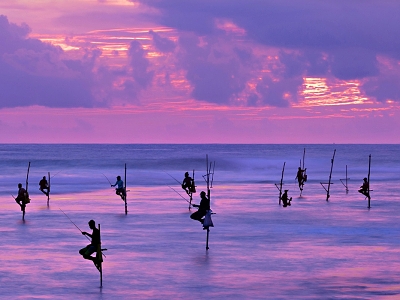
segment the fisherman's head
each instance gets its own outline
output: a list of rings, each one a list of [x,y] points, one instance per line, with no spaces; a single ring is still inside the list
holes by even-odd
[[[46,179],[46,176],[43,176],[43,179]]]
[[[116,180],[121,180],[121,177],[119,176],[115,177],[118,179]]]
[[[287,193],[288,191],[289,190],[284,190],[284,193]]]
[[[365,181],[367,181],[367,178],[362,179]]]
[[[90,228],[92,229],[95,228],[95,221],[94,220],[90,220],[88,223]]]
[[[18,188],[22,188],[22,184],[20,183],[18,183]]]
[[[189,175],[189,173],[187,172],[185,172],[185,177],[188,177]]]
[[[203,190],[200,194],[200,195],[203,199],[206,195],[206,194]]]
[[[298,167],[298,170],[301,170],[301,167]]]

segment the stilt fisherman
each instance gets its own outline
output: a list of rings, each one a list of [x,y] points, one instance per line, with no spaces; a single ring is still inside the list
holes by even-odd
[[[197,211],[191,214],[190,218],[199,221],[202,225],[203,223],[203,229],[207,229],[208,227],[213,225],[205,224],[205,218],[204,218],[210,211],[210,201],[205,192],[203,190],[200,194],[201,200],[199,205],[193,204],[191,205],[194,207],[198,207]]]
[[[22,212],[25,213],[26,204],[29,203],[30,203],[29,195],[27,191],[23,188],[21,183],[18,183],[18,194],[16,198],[15,199],[16,202],[20,205],[21,209]]]
[[[185,178],[183,180],[182,185],[182,189],[184,189],[188,195],[192,195],[191,194],[196,192],[194,182],[194,180],[190,177],[188,172],[185,172]]]
[[[283,205],[283,207],[291,206],[292,197],[289,198],[287,193],[288,191],[289,190],[284,190],[284,192],[281,198]]]
[[[100,243],[100,233],[98,229],[97,229],[95,225],[96,225],[94,220],[90,220],[88,223],[90,229],[92,229],[92,234],[90,234],[86,232],[82,232],[82,234],[87,236],[91,238],[91,243],[85,247],[79,250],[79,252],[83,257],[85,259],[93,261],[93,262],[97,269],[100,269],[101,260],[95,257],[91,256],[93,253],[97,252],[98,247]]]
[[[113,187],[117,186],[116,190],[116,194],[120,196],[122,200],[125,200],[125,194],[126,196],[123,180],[122,182],[121,176],[117,176],[117,180],[115,184],[110,186]]]
[[[299,166],[295,180],[296,179],[297,179],[299,188],[301,192],[303,190],[304,182],[306,182],[307,178],[307,174],[306,176],[305,171],[307,169],[303,169],[300,167]]]
[[[49,196],[49,187],[48,182],[46,178],[46,176],[42,176],[44,177],[40,180],[39,185],[39,190],[47,196]]]
[[[363,179],[363,183],[362,185],[358,191],[358,192],[362,194],[367,198],[370,200],[369,187],[369,183],[367,178],[365,178]]]

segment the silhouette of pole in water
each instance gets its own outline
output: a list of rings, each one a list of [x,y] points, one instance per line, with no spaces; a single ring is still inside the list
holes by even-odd
[[[368,177],[368,208],[372,207],[370,205],[371,196],[370,198],[370,177],[371,161],[371,153],[369,156],[369,162],[368,175],[367,179]]]
[[[195,174],[195,170],[193,168],[192,179],[192,187],[190,188],[190,192],[189,197],[190,195],[189,205],[188,209],[191,210],[191,203],[193,199],[193,193],[195,190],[195,182],[194,178]]]
[[[126,181],[127,167],[125,162],[124,182],[124,189],[125,194],[124,196],[125,208],[125,212],[126,216],[128,212],[127,205],[127,190],[126,186],[127,187]]]
[[[97,246],[96,256],[96,260],[97,260],[99,265],[98,268],[100,275],[100,286],[102,289],[103,276],[103,272],[102,265],[103,261],[102,256],[102,250],[107,250],[101,248],[101,237],[100,224],[98,224],[99,236],[99,243]]]
[[[48,186],[47,201],[47,206],[49,206],[50,192],[51,185],[51,181],[50,172],[48,172]]]
[[[300,167],[302,171],[302,179],[300,193],[300,197],[302,194],[302,193],[304,186],[305,181],[307,181],[307,177],[305,165],[305,154],[306,150],[304,147],[303,154],[303,158],[301,162],[300,160]]]
[[[335,148],[332,159],[331,160],[331,167],[330,172],[329,179],[328,183],[326,183],[320,182],[320,183],[325,190],[326,190],[327,194],[326,201],[328,201],[330,196],[330,185],[333,184],[331,181],[332,172],[333,168],[334,161],[336,149]],[[327,188],[323,185],[326,184],[328,185]]]
[[[25,191],[26,189],[26,196],[24,200],[23,201],[22,218],[23,222],[24,220],[25,214],[26,204],[30,203],[29,195],[28,190],[28,183],[30,167],[30,163],[29,161],[28,166],[26,180]]]
[[[215,166],[215,161],[209,164],[208,159],[208,155],[206,155],[206,169],[207,173],[205,176],[205,180],[207,184],[207,196],[210,201],[210,191],[213,186],[213,182]],[[206,243],[206,250],[210,249],[209,248],[209,234],[210,230],[209,227],[213,225],[211,219],[211,213],[212,215],[211,209],[206,213],[210,215],[208,216],[206,215],[205,219],[208,218],[210,219],[211,225],[207,226],[205,225],[207,224],[203,224],[205,229],[207,230]]]
[[[281,178],[279,187],[278,188],[278,184],[275,183],[275,185],[279,191],[279,205],[281,205],[282,192],[283,184],[284,171],[286,162],[284,162],[282,170]]]
[[[347,194],[349,190],[348,187],[348,179],[351,179],[349,178],[348,177],[347,166],[346,164],[345,173],[345,179],[340,179],[341,183],[343,184],[346,189],[346,194]],[[345,183],[342,181],[345,180]]]

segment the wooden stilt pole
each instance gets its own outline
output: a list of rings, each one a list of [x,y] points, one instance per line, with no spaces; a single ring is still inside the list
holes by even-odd
[[[190,193],[189,197],[190,196],[189,206],[188,209],[191,210],[191,206],[193,205],[191,205],[193,198],[193,190],[195,187],[195,183],[194,178],[195,174],[195,170],[193,168],[192,179],[193,180],[192,183],[193,185],[191,189]]]
[[[48,186],[47,201],[47,206],[49,206],[50,193],[51,185],[51,181],[50,172],[48,172]]]
[[[102,256],[101,241],[101,237],[100,224],[98,224],[99,236],[99,243],[97,249],[96,255],[96,259],[99,265],[98,268],[100,275],[100,288],[102,288],[103,276],[102,262],[103,262]]]
[[[210,249],[209,248],[208,243],[209,245],[209,233],[210,231],[208,227],[207,229],[207,233],[206,246],[206,250]]]
[[[371,153],[369,156],[369,161],[368,176],[368,208],[370,208],[371,207],[370,202],[371,199],[370,194],[370,177],[371,161]]]
[[[326,201],[329,201],[330,193],[330,185],[333,184],[331,181],[332,174],[334,161],[336,150],[335,148],[332,159],[331,160],[331,167],[330,172],[329,179],[328,183],[326,183],[320,182],[321,185],[326,191],[327,192]],[[327,184],[328,186],[329,187],[325,188],[324,184]]]
[[[207,191],[207,196],[209,200],[211,200],[210,196],[211,194],[210,190],[211,190],[213,182],[213,179],[215,167],[215,162],[213,163],[208,164],[208,155],[206,155],[206,169],[207,173],[206,175]],[[207,227],[206,246],[206,250],[210,249],[209,248],[209,235],[210,231],[209,227]],[[211,179],[210,181],[210,177],[211,175]],[[213,171],[210,170],[213,169]]]
[[[277,184],[274,185],[278,188],[279,192],[279,205],[281,205],[281,201],[282,193],[283,183],[284,171],[286,162],[284,162],[282,170],[281,178],[279,188]]]
[[[331,161],[331,168],[329,178],[328,184],[327,195],[326,201],[328,201],[330,196],[330,190],[331,180],[333,168],[334,160],[336,149],[334,151],[333,157]]]
[[[29,196],[27,196],[29,194],[28,191],[28,183],[30,167],[30,163],[29,161],[28,166],[26,179],[26,183],[25,188],[27,194],[26,196],[24,200],[24,202],[22,206],[23,210],[22,211],[22,220],[25,221],[25,211],[28,199],[25,199]]]
[[[345,179],[340,179],[341,182],[346,189],[346,194],[347,194],[349,190],[348,187],[348,179],[349,179],[351,178],[348,178],[347,165],[346,166],[345,171],[345,175],[346,175]],[[342,181],[345,180],[345,183]]]
[[[305,167],[305,149],[306,151],[305,147],[303,153],[302,165],[300,166],[303,171],[302,176],[303,174],[303,177],[300,191],[300,195],[301,197],[302,193],[304,186],[304,182],[306,174]]]
[[[125,164],[124,180],[124,186],[125,184],[124,190],[125,196],[124,194],[125,210],[125,211],[126,216],[128,212],[127,207],[127,186],[126,181],[127,169],[126,162]]]

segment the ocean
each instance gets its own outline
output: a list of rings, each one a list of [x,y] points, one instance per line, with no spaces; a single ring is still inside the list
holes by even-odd
[[[0,149],[0,228],[1,234],[0,295],[2,299],[290,299],[400,299],[400,230],[399,219],[400,145],[229,145],[219,144],[179,145],[37,144],[1,144]],[[192,201],[198,205],[200,191],[206,191],[206,156],[214,171],[211,193],[214,226],[209,231],[209,249],[206,250],[206,232],[199,222],[189,219],[194,207],[189,212],[186,194],[179,185],[186,171],[195,174],[197,189]],[[101,225],[102,247],[107,248],[103,265],[103,287],[100,288],[99,273],[92,262],[83,259],[77,252],[89,242],[79,230],[91,232],[87,224],[91,218]],[[19,182],[25,186],[29,162],[28,190],[32,201],[27,206],[24,223],[19,207],[11,196],[16,196]],[[110,186],[119,174],[123,178],[126,172],[128,214],[124,210],[124,203]],[[308,178],[301,196],[294,177],[304,155]],[[363,195],[357,192],[369,170],[369,155],[371,159],[370,172],[371,208]],[[279,186],[284,162],[283,187],[293,199],[290,207],[279,206]],[[38,183],[50,171],[51,191],[49,206],[45,195],[40,192]],[[329,202],[321,182],[328,182],[333,154],[335,150]],[[348,191],[344,187],[347,167]]]

